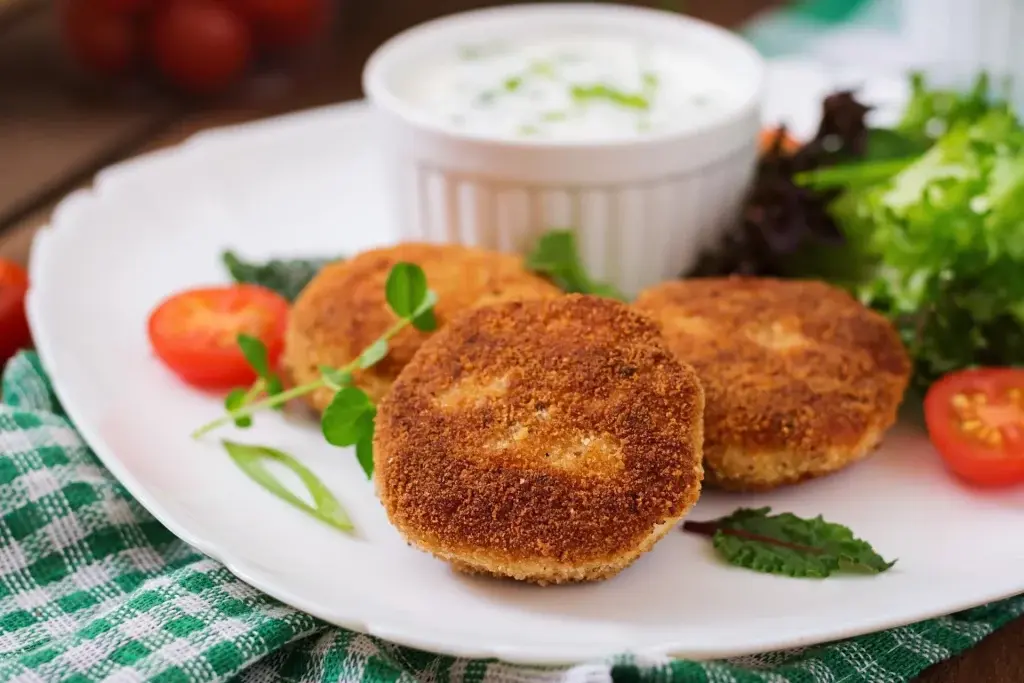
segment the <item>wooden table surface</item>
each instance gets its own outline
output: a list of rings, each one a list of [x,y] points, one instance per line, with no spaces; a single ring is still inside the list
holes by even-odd
[[[350,1],[343,14],[337,34],[320,59],[282,86],[271,83],[255,94],[251,92],[214,103],[184,103],[160,92],[114,98],[84,91],[74,85],[57,53],[53,22],[46,9],[18,13],[16,24],[0,24],[0,256],[25,262],[34,232],[47,221],[54,204],[66,193],[86,183],[96,170],[125,157],[177,143],[199,130],[360,97],[360,71],[366,57],[375,46],[404,27],[435,16],[475,6],[498,3],[475,0],[367,0],[358,4]],[[986,639],[975,649],[930,669],[918,679],[920,683],[1021,683],[1024,679],[1024,622],[1023,618]],[[770,0],[688,0],[687,12],[727,26],[738,24],[760,10],[779,2]]]

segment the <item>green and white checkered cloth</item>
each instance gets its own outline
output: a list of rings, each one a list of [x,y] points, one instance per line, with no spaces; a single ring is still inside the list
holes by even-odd
[[[908,680],[930,665],[965,650],[1024,611],[1024,596],[919,624],[820,647],[708,663],[622,658],[570,668],[531,668],[436,656],[333,627],[280,603],[239,581],[219,564],[195,551],[156,522],[101,465],[62,411],[36,355],[24,352],[9,363],[3,378],[0,412],[0,681],[85,683],[98,680],[176,683],[234,680],[260,682],[280,681],[445,682],[488,683],[642,681],[673,683],[852,683]]]

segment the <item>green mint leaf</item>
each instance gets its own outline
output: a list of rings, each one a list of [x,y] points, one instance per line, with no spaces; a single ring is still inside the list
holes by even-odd
[[[351,373],[336,369],[322,364],[319,369],[322,377],[329,388],[335,391],[339,391],[344,387],[350,385],[352,381],[352,377]]]
[[[593,281],[586,272],[579,257],[575,236],[570,230],[552,230],[541,236],[534,248],[527,256],[525,266],[532,271],[548,277],[565,292],[589,294],[622,300],[627,298],[613,286]]]
[[[804,519],[790,513],[771,515],[770,507],[756,509],[742,508],[728,516],[711,522],[686,522],[683,527],[684,531],[712,536],[714,547],[724,559],[734,565],[765,573],[770,573],[802,578],[824,578],[840,571],[879,573],[889,569],[896,563],[884,560],[868,543],[855,537],[848,527],[826,521],[820,516],[810,519]]]
[[[269,447],[224,441],[223,445],[228,454],[238,467],[252,480],[273,495],[302,511],[339,530],[349,532],[354,528],[345,510],[334,496],[315,474],[291,456],[281,451]],[[297,496],[281,483],[266,466],[267,461],[275,461],[285,466],[299,478],[307,489],[313,501],[312,506]]]
[[[514,92],[519,90],[523,83],[522,77],[516,76],[507,78],[504,82],[504,89],[509,92]]]
[[[293,301],[314,276],[327,264],[340,259],[326,259],[322,258],[306,259],[276,259],[261,263],[245,261],[231,251],[225,251],[222,255],[222,262],[235,282],[260,285],[280,294],[289,301]]]
[[[282,381],[279,376],[272,374],[265,379],[265,392],[266,396],[273,396],[282,393],[284,390],[284,386]],[[280,403],[272,406],[272,410],[284,411],[285,403]]]
[[[239,409],[245,405],[248,393],[248,390],[243,388],[237,388],[230,391],[225,398],[224,405],[226,410],[229,412]],[[251,416],[245,416],[234,418],[234,424],[241,428],[246,428],[252,426],[252,420]]]
[[[426,295],[420,305],[415,311],[411,320],[413,326],[420,331],[429,332],[436,330],[437,324],[433,309],[438,300],[438,295],[432,290],[428,290]]]
[[[357,459],[368,480],[372,478],[374,470],[373,451],[373,439],[372,434],[368,436],[364,436],[355,443]]]
[[[358,365],[360,369],[366,369],[373,366],[381,360],[387,355],[389,348],[387,340],[382,338],[378,340],[365,349],[360,355],[358,361]]]
[[[352,446],[368,435],[372,437],[376,409],[366,393],[356,387],[346,386],[338,391],[322,415],[321,424],[323,434],[328,443],[341,447]]]
[[[412,319],[412,325],[418,330],[425,332],[430,332],[437,329],[437,322],[433,310],[429,309],[422,312]]]
[[[402,262],[394,265],[389,273],[385,287],[386,300],[389,306],[399,318],[410,318],[421,306],[428,292],[426,277],[422,269],[417,265],[410,263]]]
[[[237,342],[246,360],[261,378],[266,378],[271,374],[269,366],[267,348],[260,339],[244,334],[237,335]]]

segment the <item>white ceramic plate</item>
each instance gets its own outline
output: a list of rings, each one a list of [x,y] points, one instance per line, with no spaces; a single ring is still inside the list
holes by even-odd
[[[179,147],[130,161],[100,174],[92,191],[75,193],[64,202],[34,246],[28,309],[39,350],[69,414],[110,470],[169,529],[265,592],[330,622],[423,649],[470,657],[491,656],[522,663],[572,663],[626,651],[708,658],[804,645],[890,627],[1024,592],[1024,491],[976,494],[950,479],[922,435],[906,429],[892,434],[876,457],[837,476],[771,494],[744,497],[706,494],[691,518],[714,518],[741,506],[766,506],[846,523],[898,564],[886,575],[811,581],[761,575],[719,563],[706,539],[676,532],[614,580],[594,585],[543,588],[455,575],[447,566],[407,546],[389,524],[351,452],[326,446],[315,424],[298,416],[261,415],[252,431],[228,436],[278,447],[299,456],[332,488],[353,516],[360,537],[344,536],[271,497],[237,470],[214,440],[196,443],[189,431],[220,411],[220,402],[177,383],[149,354],[144,328],[147,314],[161,298],[182,288],[226,280],[217,256],[227,246],[253,257],[345,254],[391,239],[378,177],[371,119],[362,105],[345,105],[198,136]],[[802,90],[804,108],[817,109],[817,94]],[[801,102],[795,94],[782,93],[782,101]]]

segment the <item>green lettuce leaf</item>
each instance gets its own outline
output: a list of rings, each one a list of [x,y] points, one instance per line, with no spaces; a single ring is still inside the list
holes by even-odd
[[[1004,98],[994,96],[988,75],[984,72],[977,77],[971,90],[964,92],[952,89],[929,88],[922,73],[911,75],[911,97],[895,130],[907,136],[935,140],[959,125],[974,123],[992,112],[1009,115],[1012,111]]]
[[[1024,130],[1011,113],[992,111],[973,124],[958,125],[940,138],[930,150],[886,182],[862,190],[833,208],[845,230],[849,231],[872,266],[868,275],[854,289],[861,299],[884,312],[896,322],[914,360],[918,385],[926,385],[946,372],[976,365],[1020,365],[1024,359]]]

